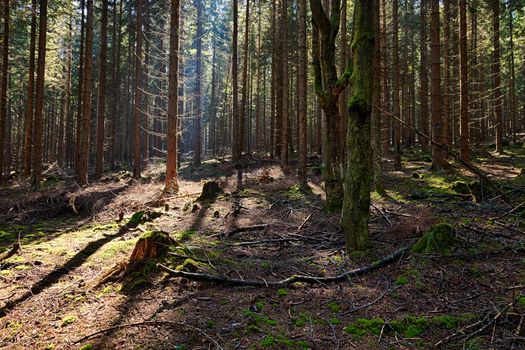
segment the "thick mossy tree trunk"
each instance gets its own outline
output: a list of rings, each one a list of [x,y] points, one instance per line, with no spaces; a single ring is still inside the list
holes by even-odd
[[[325,136],[323,158],[324,164],[323,179],[325,183],[326,201],[327,210],[335,211],[341,208],[342,204],[341,194],[343,190],[343,174],[344,154],[339,137],[341,124],[338,106],[338,96],[345,88],[351,75],[348,67],[342,76],[338,78],[336,66],[336,39],[339,28],[341,11],[340,0],[332,1],[331,12],[324,8],[320,0],[309,0],[312,13],[312,58],[314,70],[315,90],[322,108],[325,114]]]
[[[350,81],[352,95],[348,104],[349,115],[347,141],[348,149],[348,165],[345,183],[344,201],[341,222],[344,231],[347,251],[364,250],[370,246],[368,227],[370,199],[370,189],[372,173],[371,120],[373,98],[374,76],[374,70],[371,62],[374,62],[374,41],[375,33],[374,20],[377,7],[376,0],[357,0],[355,4],[355,31],[352,45],[353,55],[353,72]]]

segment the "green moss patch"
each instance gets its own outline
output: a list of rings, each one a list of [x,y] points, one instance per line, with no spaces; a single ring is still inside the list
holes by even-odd
[[[363,318],[359,318],[356,322],[345,327],[344,330],[347,333],[359,337],[371,334],[379,335],[383,326],[384,326],[385,322],[383,319],[379,318],[367,319]]]
[[[449,253],[452,248],[457,245],[458,241],[454,236],[452,226],[444,223],[439,224],[435,225],[426,233],[423,236],[412,248],[412,252],[416,253],[427,254],[444,254]]]

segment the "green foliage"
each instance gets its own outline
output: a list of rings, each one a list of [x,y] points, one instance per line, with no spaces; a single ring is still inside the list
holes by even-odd
[[[79,350],[90,350],[94,348],[93,345],[88,343],[89,344],[86,344],[80,347]]]
[[[186,230],[176,233],[174,236],[175,239],[179,241],[183,241],[188,240],[194,236],[197,232],[196,230]]]

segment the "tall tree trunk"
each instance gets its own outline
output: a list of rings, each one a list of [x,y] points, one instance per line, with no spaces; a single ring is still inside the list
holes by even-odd
[[[38,49],[37,75],[36,82],[36,92],[34,122],[33,151],[33,161],[31,183],[32,190],[36,190],[40,187],[42,164],[43,138],[43,120],[44,98],[45,59],[46,47],[47,23],[47,0],[40,0],[39,28]]]
[[[135,39],[136,37],[135,50],[135,83],[134,100],[133,137],[133,178],[138,179],[141,177],[142,158],[141,151],[141,136],[142,106],[141,104],[142,74],[142,10],[143,12],[142,0],[135,0],[136,8],[136,32]]]
[[[453,85],[456,80],[451,79],[451,53],[454,51],[451,48],[451,39],[450,28],[453,27],[451,16],[450,0],[444,0],[443,43],[443,81],[444,79],[443,88],[443,92],[442,96],[443,100],[442,104],[443,106],[442,116],[443,122],[443,142],[448,145],[451,145],[453,140],[452,136],[454,129],[453,121],[451,110],[451,97],[452,93],[455,89]]]
[[[347,68],[342,76],[338,78],[335,60],[335,43],[337,34],[339,30],[340,14],[340,0],[332,1],[332,13],[329,18],[320,0],[310,0],[310,5],[312,12],[312,58],[314,70],[315,91],[325,115],[325,134],[323,152],[324,169],[323,178],[325,183],[326,201],[327,210],[334,211],[339,210],[342,206],[341,194],[343,190],[342,170],[344,159],[340,144],[340,120],[338,104],[338,97],[347,85],[351,71]]]
[[[196,77],[195,82],[195,119],[194,156],[194,167],[200,167],[201,163],[201,146],[202,142],[201,137],[202,93],[202,45],[203,27],[202,20],[203,22],[202,0],[195,0],[195,5],[197,12],[197,24],[195,44],[196,49],[195,64],[195,73]]]
[[[85,54],[84,56],[85,33],[85,0],[80,1],[81,18],[79,58],[78,77],[77,100],[77,110],[76,112],[77,116],[76,120],[75,151],[75,159],[74,163],[75,169],[75,176],[77,179],[80,166],[81,152],[80,148],[82,134],[81,129],[82,125],[83,99],[83,91],[85,83],[84,64]]]
[[[233,22],[232,45],[231,70],[232,78],[232,92],[233,96],[232,101],[233,106],[232,111],[232,126],[233,130],[232,145],[232,155],[235,166],[239,167],[240,163],[239,150],[241,146],[239,143],[239,134],[240,132],[239,127],[240,119],[239,112],[238,89],[238,0],[233,0]]]
[[[244,147],[246,116],[248,93],[249,89],[248,82],[248,72],[249,38],[250,10],[249,4],[251,0],[247,0],[246,5],[245,21],[244,44],[243,69],[242,76],[242,92],[241,103],[239,113],[237,144],[237,155],[236,157],[238,161],[237,168],[238,181],[237,185],[238,189],[242,188],[242,154]]]
[[[398,0],[393,0],[393,6],[392,10],[393,16],[393,50],[392,54],[393,58],[393,113],[396,118],[393,122],[393,135],[394,157],[394,169],[398,170],[401,169],[401,139],[400,141],[401,133],[401,125],[397,119],[401,119],[400,110],[400,74],[399,51],[399,37]]]
[[[515,67],[514,40],[514,6],[512,2],[509,2],[509,37],[510,71],[510,91],[509,112],[511,116],[512,125],[511,127],[512,139],[515,143],[518,130],[516,98]]]
[[[420,120],[421,132],[426,135],[429,135],[429,117],[428,94],[428,74],[427,51],[427,0],[421,0],[420,6]],[[429,143],[426,138],[419,138],[419,141],[423,149],[427,149]]]
[[[299,41],[298,52],[299,57],[298,68],[298,89],[297,93],[298,103],[298,127],[299,131],[298,140],[299,145],[298,150],[299,159],[298,178],[300,185],[307,188],[307,46],[306,17],[307,7],[306,0],[298,0]]]
[[[492,68],[494,97],[493,98],[495,107],[496,123],[496,141],[495,139],[496,147],[496,152],[503,153],[503,124],[502,109],[501,88],[500,55],[500,4],[499,0],[492,0],[493,14],[493,63]]]
[[[282,123],[281,130],[282,128],[281,157],[281,165],[285,172],[287,171],[288,162],[289,136],[289,87],[288,64],[288,14],[287,16],[288,8],[288,0],[282,0],[281,39],[282,37],[282,77],[283,81],[282,116]]]
[[[355,32],[352,46],[354,67],[351,82],[351,91],[352,95],[348,104],[349,116],[347,144],[348,144],[348,163],[344,191],[344,203],[341,218],[341,223],[345,236],[345,243],[347,252],[365,250],[370,246],[368,227],[372,170],[371,123],[371,118],[374,90],[374,66],[369,62],[374,62],[375,22],[377,5],[376,0],[356,0],[355,5]]]
[[[443,119],[441,113],[441,90],[440,47],[440,27],[439,4],[439,0],[430,0],[431,4],[431,89],[432,115],[432,137],[435,142],[439,144],[443,143]],[[433,143],[432,150],[432,167],[436,169],[441,169],[444,164],[444,155],[442,150]]]
[[[4,29],[2,45],[2,71],[1,80],[0,103],[0,184],[3,180],[4,169],[9,167],[11,164],[4,164],[5,155],[7,155],[6,149],[8,145],[6,142],[7,127],[6,129],[7,113],[7,94],[8,84],[9,62],[9,41],[10,9],[9,0],[4,0],[3,5],[4,17],[3,15],[4,25]]]
[[[177,158],[178,106],[178,93],[179,53],[179,31],[180,9],[180,4],[179,0],[171,0],[171,7],[170,40],[169,69],[168,105],[168,130],[167,134],[168,140],[168,145],[166,167],[166,174],[165,193],[174,193],[178,192]]]
[[[95,170],[94,178],[99,179],[103,173],[104,157],[105,113],[106,75],[107,30],[108,24],[108,0],[102,0],[102,7],[101,30],[100,38],[101,42],[100,45],[99,68],[98,104],[97,113],[98,113],[97,132],[96,147]]]
[[[261,115],[263,106],[261,106],[261,80],[264,79],[263,75],[261,74],[262,64],[262,48],[261,44],[262,34],[262,29],[261,0],[258,0],[258,7],[257,18],[258,22],[257,37],[257,67],[256,98],[256,105],[255,130],[256,128],[255,143],[256,153],[258,154],[262,151],[263,139],[263,128]]]
[[[386,194],[383,184],[382,149],[381,112],[379,108],[381,104],[381,51],[380,28],[379,0],[373,0],[376,8],[374,22],[375,37],[374,46],[374,68],[375,74],[374,78],[373,105],[371,126],[372,132],[373,158],[373,163],[374,187],[377,193],[382,196],[385,196]]]
[[[26,105],[24,128],[25,129],[24,146],[24,177],[27,178],[31,175],[31,157],[33,142],[33,107],[35,64],[36,34],[36,14],[37,0],[32,0],[31,10],[32,12],[31,18],[30,41],[29,66],[29,70],[27,90]]]
[[[468,67],[467,38],[467,21],[466,10],[467,12],[466,0],[459,0],[460,14],[460,23],[459,21],[460,29],[460,156],[463,161],[468,162],[470,157],[469,132],[469,114],[468,116],[469,98]]]
[[[93,29],[94,15],[93,0],[87,0],[87,14],[85,31],[86,31],[84,64],[85,64],[83,93],[82,104],[82,118],[80,128],[78,131],[80,134],[80,142],[79,146],[80,150],[79,156],[80,154],[76,180],[79,185],[88,185],[88,170],[89,148],[89,139],[91,123],[92,98],[93,70],[93,58],[92,54],[93,50]]]

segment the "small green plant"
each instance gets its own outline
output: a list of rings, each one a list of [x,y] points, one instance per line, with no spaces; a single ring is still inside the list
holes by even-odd
[[[340,325],[342,321],[340,319],[334,318],[332,319],[330,319],[329,322],[330,324],[335,325]]]
[[[333,312],[337,313],[341,311],[341,306],[335,302],[331,302],[327,304],[328,308]]]
[[[90,350],[94,348],[93,345],[88,343],[89,344],[86,344],[80,347],[79,350]]]
[[[61,322],[61,326],[64,327],[71,324],[77,320],[78,319],[74,316],[69,315],[62,318]]]
[[[396,278],[395,284],[399,286],[407,285],[408,284],[408,280],[406,276],[401,275]]]
[[[280,288],[282,289],[278,289],[277,292],[278,296],[284,297],[284,296],[288,295],[288,292],[284,289]]]
[[[359,337],[371,334],[380,335],[381,329],[384,325],[384,320],[377,318],[369,319],[359,318],[355,323],[351,324],[344,328],[345,332]]]

